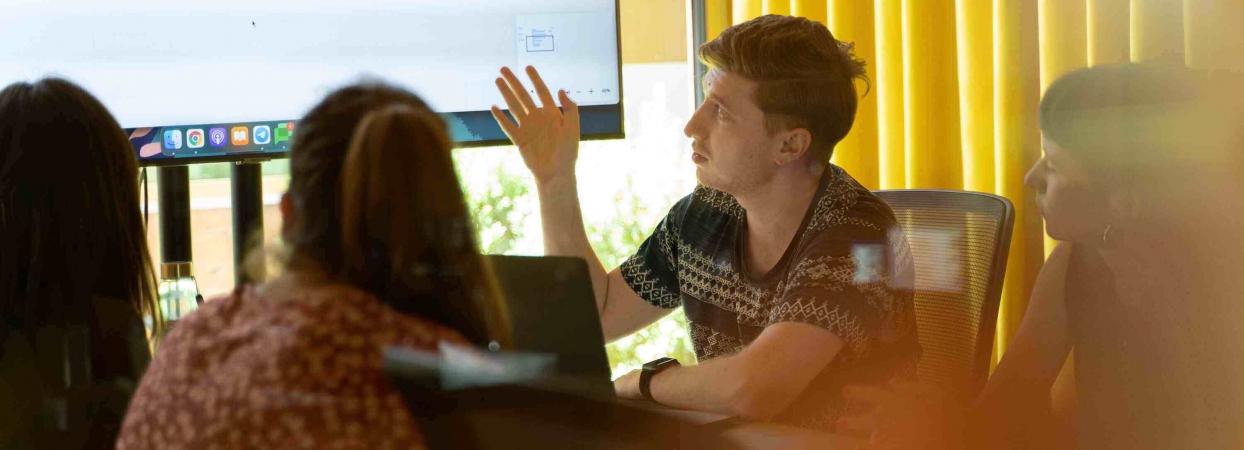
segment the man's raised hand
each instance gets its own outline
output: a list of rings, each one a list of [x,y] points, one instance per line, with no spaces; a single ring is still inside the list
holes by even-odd
[[[501,68],[501,77],[496,79],[496,83],[514,120],[505,116],[500,108],[494,105],[491,109],[493,116],[507,136],[519,149],[525,163],[532,172],[538,184],[559,178],[573,177],[580,136],[580,127],[578,107],[562,89],[557,92],[564,111],[559,109],[552,95],[536,70],[528,65],[526,72],[532,82],[540,102],[539,106],[509,68]]]

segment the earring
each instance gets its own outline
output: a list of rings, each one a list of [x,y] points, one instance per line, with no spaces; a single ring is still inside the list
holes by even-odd
[[[1108,241],[1109,235],[1112,229],[1112,224],[1108,224],[1104,230],[1102,234],[1102,239],[1101,237],[1102,244],[1106,244]]]

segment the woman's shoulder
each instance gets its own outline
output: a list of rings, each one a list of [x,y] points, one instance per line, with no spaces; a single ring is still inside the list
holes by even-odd
[[[206,302],[201,309],[176,326],[145,379],[135,400],[121,441],[132,447],[158,439],[151,431],[170,411],[178,411],[211,429],[228,429],[271,438],[270,431],[282,428],[284,434],[272,446],[285,447],[291,432],[316,435],[312,430],[283,429],[290,422],[333,416],[347,418],[368,410],[393,422],[378,421],[370,429],[409,430],[413,428],[398,398],[390,392],[382,369],[382,348],[393,345],[435,350],[438,340],[451,340],[457,334],[427,320],[401,315],[361,289],[338,285],[284,286],[278,283],[244,288]],[[174,442],[196,443],[215,442],[223,436],[208,432],[174,437]],[[368,440],[368,435],[346,436],[337,433],[315,437],[329,445],[354,439]]]
[[[389,306],[372,294],[352,286],[341,284],[322,284],[308,286],[276,282],[260,286],[240,287],[231,293],[205,302],[200,309],[175,325],[161,347],[161,351],[192,345],[198,350],[190,353],[210,352],[212,348],[262,345],[271,351],[297,353],[312,345],[335,347],[342,345],[402,345],[433,350],[440,341],[467,343],[460,333],[443,325],[424,318],[402,313]]]
[[[1073,243],[1067,242],[1058,242],[1054,249],[1050,253],[1047,257],[1041,270],[1041,273],[1046,273],[1051,276],[1065,277],[1068,269],[1071,265],[1071,261],[1076,258],[1079,253],[1083,252],[1083,248]]]
[[[1046,303],[1056,302],[1060,306],[1065,297],[1065,290],[1069,268],[1074,257],[1080,251],[1075,244],[1060,241],[1047,257],[1036,277],[1031,296],[1031,302]]]
[[[465,342],[460,333],[428,319],[400,312],[388,305],[373,294],[351,285],[335,283],[306,286],[274,284],[251,290],[245,301],[264,311],[261,315],[279,317],[282,322],[328,332],[345,332],[363,336],[376,336],[383,341],[389,336],[402,336],[404,341],[410,341],[413,336],[433,347],[438,340]]]
[[[206,332],[213,332],[233,326],[243,308],[246,303],[244,297],[250,287],[241,286],[226,294],[214,296],[200,304],[198,309],[173,323],[166,323],[168,336],[162,346],[167,344],[169,340],[173,339],[175,330],[184,330],[181,334],[192,330],[197,333]]]

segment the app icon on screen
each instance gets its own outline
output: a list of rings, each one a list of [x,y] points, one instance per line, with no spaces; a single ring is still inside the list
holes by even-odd
[[[248,145],[249,141],[248,136],[248,131],[246,127],[234,127],[231,131],[232,138],[231,139],[231,143],[235,146],[243,146]]]
[[[208,133],[208,144],[212,147],[224,147],[226,140],[226,132],[225,128],[219,127],[211,128]]]
[[[293,130],[294,126],[293,122],[285,122],[277,125],[273,132],[275,143],[278,144],[289,140]]]
[[[166,130],[164,134],[164,148],[170,150],[182,148],[182,134],[181,130]]]
[[[201,148],[205,146],[204,133],[202,129],[191,129],[186,132],[186,142],[188,148]]]
[[[254,126],[253,131],[254,143],[258,145],[265,145],[271,143],[271,130],[269,126],[265,125]]]

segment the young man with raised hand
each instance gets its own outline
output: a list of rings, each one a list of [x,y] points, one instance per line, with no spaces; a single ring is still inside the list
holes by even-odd
[[[676,204],[634,255],[612,271],[603,267],[587,240],[576,185],[575,166],[579,141],[578,106],[562,91],[558,92],[561,110],[534,68],[527,67],[539,104],[508,68],[497,81],[514,121],[494,107],[494,117],[519,149],[537,184],[546,253],[587,259],[606,340],[613,341],[650,324],[679,306],[684,307],[699,364],[684,367],[665,357],[614,381],[620,398],[646,398],[675,408],[721,412],[752,420],[766,420],[832,432],[838,417],[864,411],[868,405],[852,405],[841,395],[844,384],[882,385],[895,380],[913,380],[919,354],[911,290],[914,274],[910,250],[890,208],[840,168],[829,163],[835,145],[849,132],[857,109],[856,79],[865,77],[863,64],[820,23],[794,17],[769,15],[730,27],[699,49],[699,57],[710,69],[704,80],[706,97],[686,126],[699,187]]]

